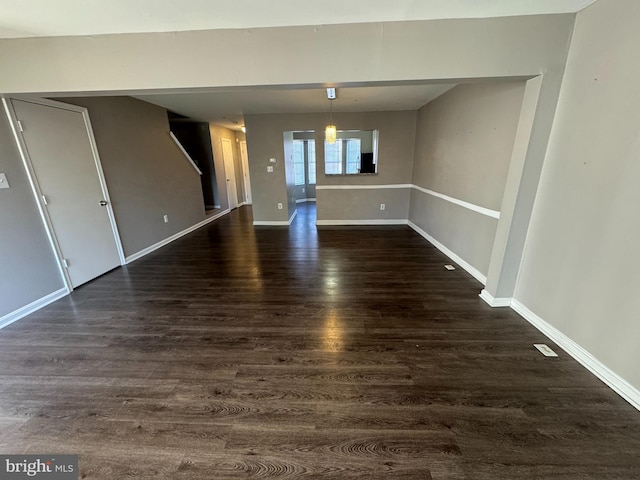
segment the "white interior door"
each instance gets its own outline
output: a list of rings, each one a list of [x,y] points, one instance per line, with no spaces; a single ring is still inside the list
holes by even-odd
[[[68,278],[72,286],[76,287],[120,265],[121,257],[107,201],[108,197],[105,186],[100,181],[101,169],[89,135],[89,127],[82,112],[13,99],[12,104],[17,118],[20,122],[23,140],[27,156],[35,176],[34,181],[53,231],[52,235],[65,264]]]
[[[221,139],[224,165],[228,198],[229,208],[233,209],[238,207],[236,182],[235,179],[235,173],[233,152],[233,148],[231,140],[225,138]]]
[[[249,172],[247,145],[246,141],[239,142],[240,143],[240,151],[242,163],[244,184],[245,190],[245,202],[248,204],[252,204],[250,179]]]

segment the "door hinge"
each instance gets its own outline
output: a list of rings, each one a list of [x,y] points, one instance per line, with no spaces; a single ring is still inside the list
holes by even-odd
[[[69,268],[70,262],[66,259],[63,258],[62,261],[63,265],[65,268]]]
[[[17,124],[20,131],[20,132],[24,132],[24,128],[22,122],[19,120],[17,120]]]
[[[41,196],[43,205],[48,205],[47,199],[45,195],[43,195]]]

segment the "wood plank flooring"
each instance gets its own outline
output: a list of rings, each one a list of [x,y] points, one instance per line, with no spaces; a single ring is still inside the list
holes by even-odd
[[[314,205],[302,205],[292,228],[253,227],[250,207],[245,207],[121,269],[106,274],[46,308],[0,331],[0,453],[79,453],[81,479],[232,479],[259,478],[474,479],[617,479],[640,479],[640,414],[510,309],[491,309],[477,296],[482,286],[462,270],[446,271],[447,258],[407,227],[315,228]],[[532,345],[544,341],[559,353],[559,358],[544,358]]]

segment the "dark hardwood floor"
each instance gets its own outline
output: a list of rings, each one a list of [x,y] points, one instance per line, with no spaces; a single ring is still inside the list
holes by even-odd
[[[0,453],[79,454],[81,479],[233,479],[237,478],[496,479],[640,479],[640,414],[510,309],[491,309],[477,296],[482,286],[461,269],[448,273],[442,265],[451,261],[407,227],[315,228],[314,206],[302,204],[292,228],[252,227],[250,208],[245,207],[121,269],[106,274],[46,308],[0,331]],[[544,341],[557,351],[560,358],[545,358],[532,346]]]

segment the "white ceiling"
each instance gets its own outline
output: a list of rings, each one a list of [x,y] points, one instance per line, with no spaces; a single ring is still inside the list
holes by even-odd
[[[191,93],[136,95],[135,97],[197,120],[214,122],[229,128],[239,128],[243,123],[243,114],[327,112],[330,108],[325,89],[287,89],[247,88],[245,89],[225,89],[207,93]],[[447,91],[456,85],[405,85],[403,86],[381,86],[346,88],[337,88],[337,97],[332,106],[334,112],[357,112],[415,110]]]
[[[245,28],[284,26],[462,18],[477,18],[577,12],[597,0],[345,0],[304,1],[300,0],[51,0],[0,0],[0,38],[14,38],[42,36],[89,35],[117,33],[182,31],[191,30]]]

